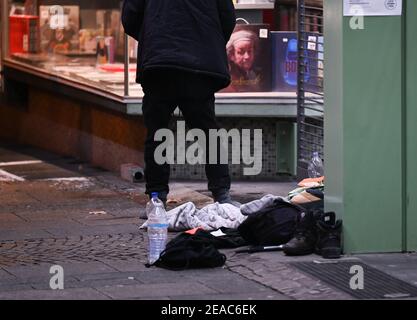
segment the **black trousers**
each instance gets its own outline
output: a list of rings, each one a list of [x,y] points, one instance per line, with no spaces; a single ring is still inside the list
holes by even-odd
[[[159,192],[169,192],[170,165],[166,164],[160,165],[155,162],[154,155],[156,148],[162,143],[154,139],[155,133],[160,129],[168,129],[169,123],[176,108],[179,107],[183,115],[188,129],[200,129],[204,131],[209,142],[208,135],[209,129],[220,129],[215,114],[215,86],[214,81],[211,77],[184,71],[166,69],[147,71],[142,80],[142,86],[144,91],[143,108],[144,122],[148,131],[145,146],[145,169],[146,193]],[[228,165],[220,164],[220,155],[216,164],[206,164],[205,170],[208,181],[208,190],[215,193],[223,189],[230,189],[231,182]],[[207,145],[205,150],[209,150]],[[208,161],[208,151],[206,157]]]

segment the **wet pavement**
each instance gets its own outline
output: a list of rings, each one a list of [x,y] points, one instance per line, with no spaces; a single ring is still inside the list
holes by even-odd
[[[144,222],[138,218],[147,201],[143,183],[134,184],[120,179],[116,174],[105,171],[73,158],[60,156],[31,147],[0,144],[0,299],[100,299],[247,300],[329,299],[352,299],[351,295],[340,291],[294,268],[292,263],[296,261],[320,261],[320,257],[313,255],[304,257],[290,258],[279,252],[248,254],[238,254],[231,250],[222,251],[227,255],[226,265],[222,268],[198,270],[176,271],[145,267],[147,241],[145,232],[138,227]],[[342,259],[363,261],[411,284],[417,284],[417,254],[394,254],[390,255],[369,255],[346,257]],[[257,182],[236,182],[231,193],[237,201],[245,202],[259,198],[266,194],[285,195],[295,187],[295,183]],[[200,207],[212,202],[204,182],[176,181],[171,184],[171,198],[179,204],[193,200]],[[55,265],[63,266],[65,290],[51,290],[50,283],[52,275],[49,269]]]

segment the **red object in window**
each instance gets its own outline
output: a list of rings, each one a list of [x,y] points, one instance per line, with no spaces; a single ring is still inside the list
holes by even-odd
[[[104,64],[106,65],[102,65],[98,67],[104,71],[111,72],[124,72],[124,65],[122,64]],[[129,67],[129,72],[136,72],[137,68],[135,67]]]
[[[268,24],[269,24],[272,29],[275,29],[274,14],[274,10],[263,10],[263,23]]]
[[[14,15],[9,17],[9,50],[10,54],[17,53],[35,53],[39,51],[39,45],[40,41],[39,36],[39,16],[21,15]]]

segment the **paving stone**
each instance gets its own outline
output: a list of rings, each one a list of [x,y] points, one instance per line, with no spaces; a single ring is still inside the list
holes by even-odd
[[[320,294],[310,294],[309,291],[322,287],[318,281],[310,278],[301,273],[297,270],[290,266],[282,263],[282,261],[286,261],[287,257],[280,255],[268,255],[264,253],[260,254],[266,258],[264,260],[253,262],[255,261],[244,263],[247,259],[243,256],[241,257],[241,261],[229,261],[228,264],[231,269],[249,279],[256,280],[277,291],[295,299],[314,299],[327,298],[330,292],[342,299],[343,297],[350,298],[348,295],[341,294],[336,290],[330,288],[326,288],[326,291],[321,291]],[[261,266],[272,265],[270,264],[280,265],[280,272],[275,272]],[[316,259],[313,256],[308,259]],[[309,282],[305,279],[310,279],[310,282]]]
[[[80,281],[72,277],[71,279],[64,281],[64,289],[83,288],[106,287],[111,286],[126,285],[139,284],[139,282],[134,279],[122,278],[124,279],[100,279],[84,281]],[[33,289],[40,290],[50,290],[49,281],[44,281],[42,282],[32,283],[31,286]]]
[[[31,285],[27,284],[14,284],[16,283],[3,284],[0,280],[0,294],[1,292],[5,292],[20,291],[29,290],[33,289]]]
[[[6,271],[0,268],[0,283],[2,283],[6,281],[7,280],[15,281],[15,277],[13,275]]]
[[[4,267],[7,271],[15,276],[18,280],[19,281],[25,280],[27,281],[31,279],[36,277],[39,278],[50,278],[52,275],[49,274],[50,267],[54,264],[46,264],[44,265],[29,266],[21,267],[23,266],[11,267]]]
[[[176,271],[177,274],[187,276],[191,276],[197,278],[203,278],[207,277],[212,278],[217,278],[232,274],[231,273],[227,268],[223,267],[218,267],[216,268],[196,269],[191,269],[180,271]],[[162,270],[160,269],[155,269],[158,270]]]
[[[48,238],[52,235],[46,231],[33,229],[28,227],[29,228],[22,228],[16,231],[14,230],[1,230],[0,233],[0,241],[9,240],[18,240],[33,239],[37,239]]]
[[[138,272],[134,273],[135,278],[142,283],[146,284],[169,283],[175,284],[179,282],[183,282],[197,281],[198,277],[190,275],[185,272],[180,272],[163,269],[157,269],[153,268],[146,271]]]
[[[4,184],[0,182],[2,184],[1,187],[0,202],[2,205],[0,208],[0,213],[6,213],[10,212],[10,206],[19,205],[19,206],[33,204],[38,204],[39,202],[38,200],[32,197],[21,191],[17,187],[23,186],[23,183],[15,184],[14,189],[6,188]]]
[[[227,293],[256,292],[269,291],[274,292],[270,288],[253,281],[247,279],[241,276],[231,274],[227,274],[223,279],[210,278],[202,279],[197,280],[206,286],[215,290],[221,293]]]
[[[58,219],[60,220],[55,220],[33,221],[22,221],[18,223],[14,222],[15,223],[6,223],[0,226],[0,232],[5,231],[17,231],[15,232],[23,231],[31,229],[34,231],[45,231],[49,228],[53,229],[56,228],[63,228],[75,230],[80,227],[82,227],[82,224],[76,221],[67,219]]]
[[[138,230],[139,226],[145,221],[142,222],[138,217],[120,217],[122,218],[108,217],[110,218],[102,219],[77,219],[77,221],[84,225],[93,226],[117,225],[134,225]]]
[[[144,248],[139,248],[143,241],[143,236],[140,234],[115,234],[113,235],[98,235],[74,236],[62,238],[48,239],[38,239],[26,240],[18,242],[0,242],[0,266],[4,265],[8,266],[13,265],[25,265],[38,263],[39,264],[46,262],[50,264],[52,262],[56,263],[61,262],[82,262],[86,263],[103,260],[111,260],[120,262],[120,265],[134,265],[139,261],[144,264],[146,260],[146,252]]]
[[[48,165],[50,164],[35,164],[30,166],[25,165],[23,166],[14,166],[8,168],[8,172],[23,178],[27,180],[45,179],[56,178],[66,178],[81,177],[81,173],[76,173],[71,171]]]
[[[127,272],[146,271],[144,272],[151,270],[147,268],[146,269],[145,263],[146,265],[146,256],[143,256],[142,261],[136,260],[119,261],[115,260],[102,259],[99,261],[101,261],[107,265],[121,272]]]
[[[129,300],[140,301],[138,300],[144,301],[148,300],[149,301],[154,301],[156,300],[155,297],[144,297],[140,298],[127,298],[124,300]],[[159,297],[157,298],[158,302],[160,300],[166,301],[165,300],[169,301],[170,300],[177,300],[177,298],[173,299],[169,297]]]
[[[115,299],[138,298],[149,298],[154,297],[154,298],[170,296],[171,297],[177,297],[187,295],[195,295],[216,294],[215,291],[195,282],[182,282],[180,283],[170,283],[150,284],[146,284],[126,286],[121,285],[119,286],[105,287],[95,288],[99,291]]]
[[[0,292],[0,300],[109,300],[109,297],[101,293],[94,289],[90,288],[82,288],[80,289],[51,290],[27,290],[11,292]]]
[[[87,282],[97,280],[115,280],[132,278],[137,279],[137,275],[143,273],[129,272],[112,272],[110,273],[97,273],[93,274],[79,275],[75,276],[76,280],[82,282]]]
[[[41,209],[36,211],[28,212],[23,212],[19,213],[19,217],[30,223],[37,222],[41,223],[43,222],[47,223],[51,223],[51,221],[55,223],[68,221],[77,222],[75,219],[79,218],[80,219],[84,218],[88,213],[83,210],[78,211],[74,211],[66,209],[59,209],[51,210],[50,208],[43,210]],[[72,219],[68,218],[71,217]]]
[[[65,262],[58,265],[63,266],[64,272],[64,278],[70,276],[85,274],[106,273],[113,272],[117,272],[116,270],[100,262],[82,263],[69,263]],[[35,266],[4,267],[6,270],[18,278],[21,279],[29,280],[35,277],[48,278],[52,277],[52,274],[49,273],[50,269],[55,263],[45,264]]]
[[[290,300],[292,299],[276,292],[271,292],[259,293],[231,293],[227,294],[205,295],[184,296],[180,296],[172,297],[176,300],[232,300],[236,301],[241,300],[254,300],[252,301],[259,300]]]
[[[234,275],[228,271],[220,268],[212,269],[207,269],[176,271],[172,271],[164,269],[158,268],[145,268],[145,269],[132,273],[137,279],[143,283],[147,284],[162,283],[175,283],[179,281],[187,281],[192,279],[194,281],[202,280],[204,283],[209,282],[214,279],[222,281],[227,281],[229,277],[234,277]],[[212,272],[212,270],[219,270],[219,272]]]
[[[85,217],[90,211],[105,211],[117,215],[123,216],[123,213],[127,211],[129,216],[132,213],[127,210],[139,207],[137,203],[120,199],[116,200],[94,199],[87,199],[77,200],[73,200],[63,203],[59,203],[38,202],[27,204],[19,202],[12,206],[4,206],[0,207],[0,213],[4,212],[9,213],[18,213],[19,216],[27,220],[30,220],[31,216],[36,217],[48,216],[48,213],[51,217],[60,216]]]
[[[42,275],[37,274],[33,274],[33,276],[29,278],[15,278],[14,282],[10,281],[2,284],[7,285],[29,285],[31,288],[44,289],[50,290],[50,283],[52,275],[50,274],[49,273],[46,277],[43,273]],[[75,277],[66,275],[65,277],[64,275],[64,283],[69,283],[79,281]]]
[[[61,237],[65,236],[84,235],[101,235],[123,233],[132,233],[138,231],[138,225],[129,224],[129,225],[95,226],[91,226],[89,227],[83,226],[76,229],[72,228],[50,228],[46,229],[47,232],[55,236]]]
[[[3,213],[1,214],[0,215],[0,226],[1,226],[8,223],[19,222],[23,222],[25,221],[16,215],[11,213]]]
[[[144,271],[121,272],[84,275],[77,275],[76,278],[81,281],[101,280],[105,280],[107,279],[112,280],[133,278],[141,283],[146,284],[169,283],[187,282],[194,281],[198,282],[202,280],[201,284],[207,284],[212,281],[225,282],[231,279],[235,279],[236,276],[227,271],[219,277],[213,274],[205,274],[203,270],[199,276],[193,273],[189,273],[186,271],[194,271],[196,270],[177,271],[173,271],[162,269],[151,268]]]
[[[117,272],[117,270],[97,261],[98,262],[80,263],[63,263],[62,266],[64,268],[64,272],[68,275],[92,274],[108,272],[113,272],[111,271]]]
[[[298,282],[289,280],[284,280],[286,281],[277,281],[273,282],[273,286],[279,290],[290,289],[296,288],[300,288],[302,286]]]

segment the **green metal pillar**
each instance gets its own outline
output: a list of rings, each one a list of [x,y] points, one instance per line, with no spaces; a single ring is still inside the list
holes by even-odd
[[[405,72],[406,84],[405,88],[406,104],[406,141],[407,167],[406,177],[407,193],[407,204],[406,235],[407,251],[417,251],[417,160],[417,126],[416,122],[417,116],[417,43],[416,39],[417,23],[417,1],[413,0],[408,0],[406,4],[406,29],[405,33],[406,45],[406,65]]]
[[[407,214],[405,201],[406,189],[405,176],[407,159],[404,124],[406,106],[404,94],[405,78],[403,70],[406,63],[405,59],[404,18],[399,16],[379,17],[364,17],[364,30],[353,30],[350,26],[351,17],[343,17],[343,0],[325,0],[325,118],[326,210],[336,211],[344,221],[344,247],[346,253],[385,252],[400,252],[407,248],[405,230],[414,216]]]

